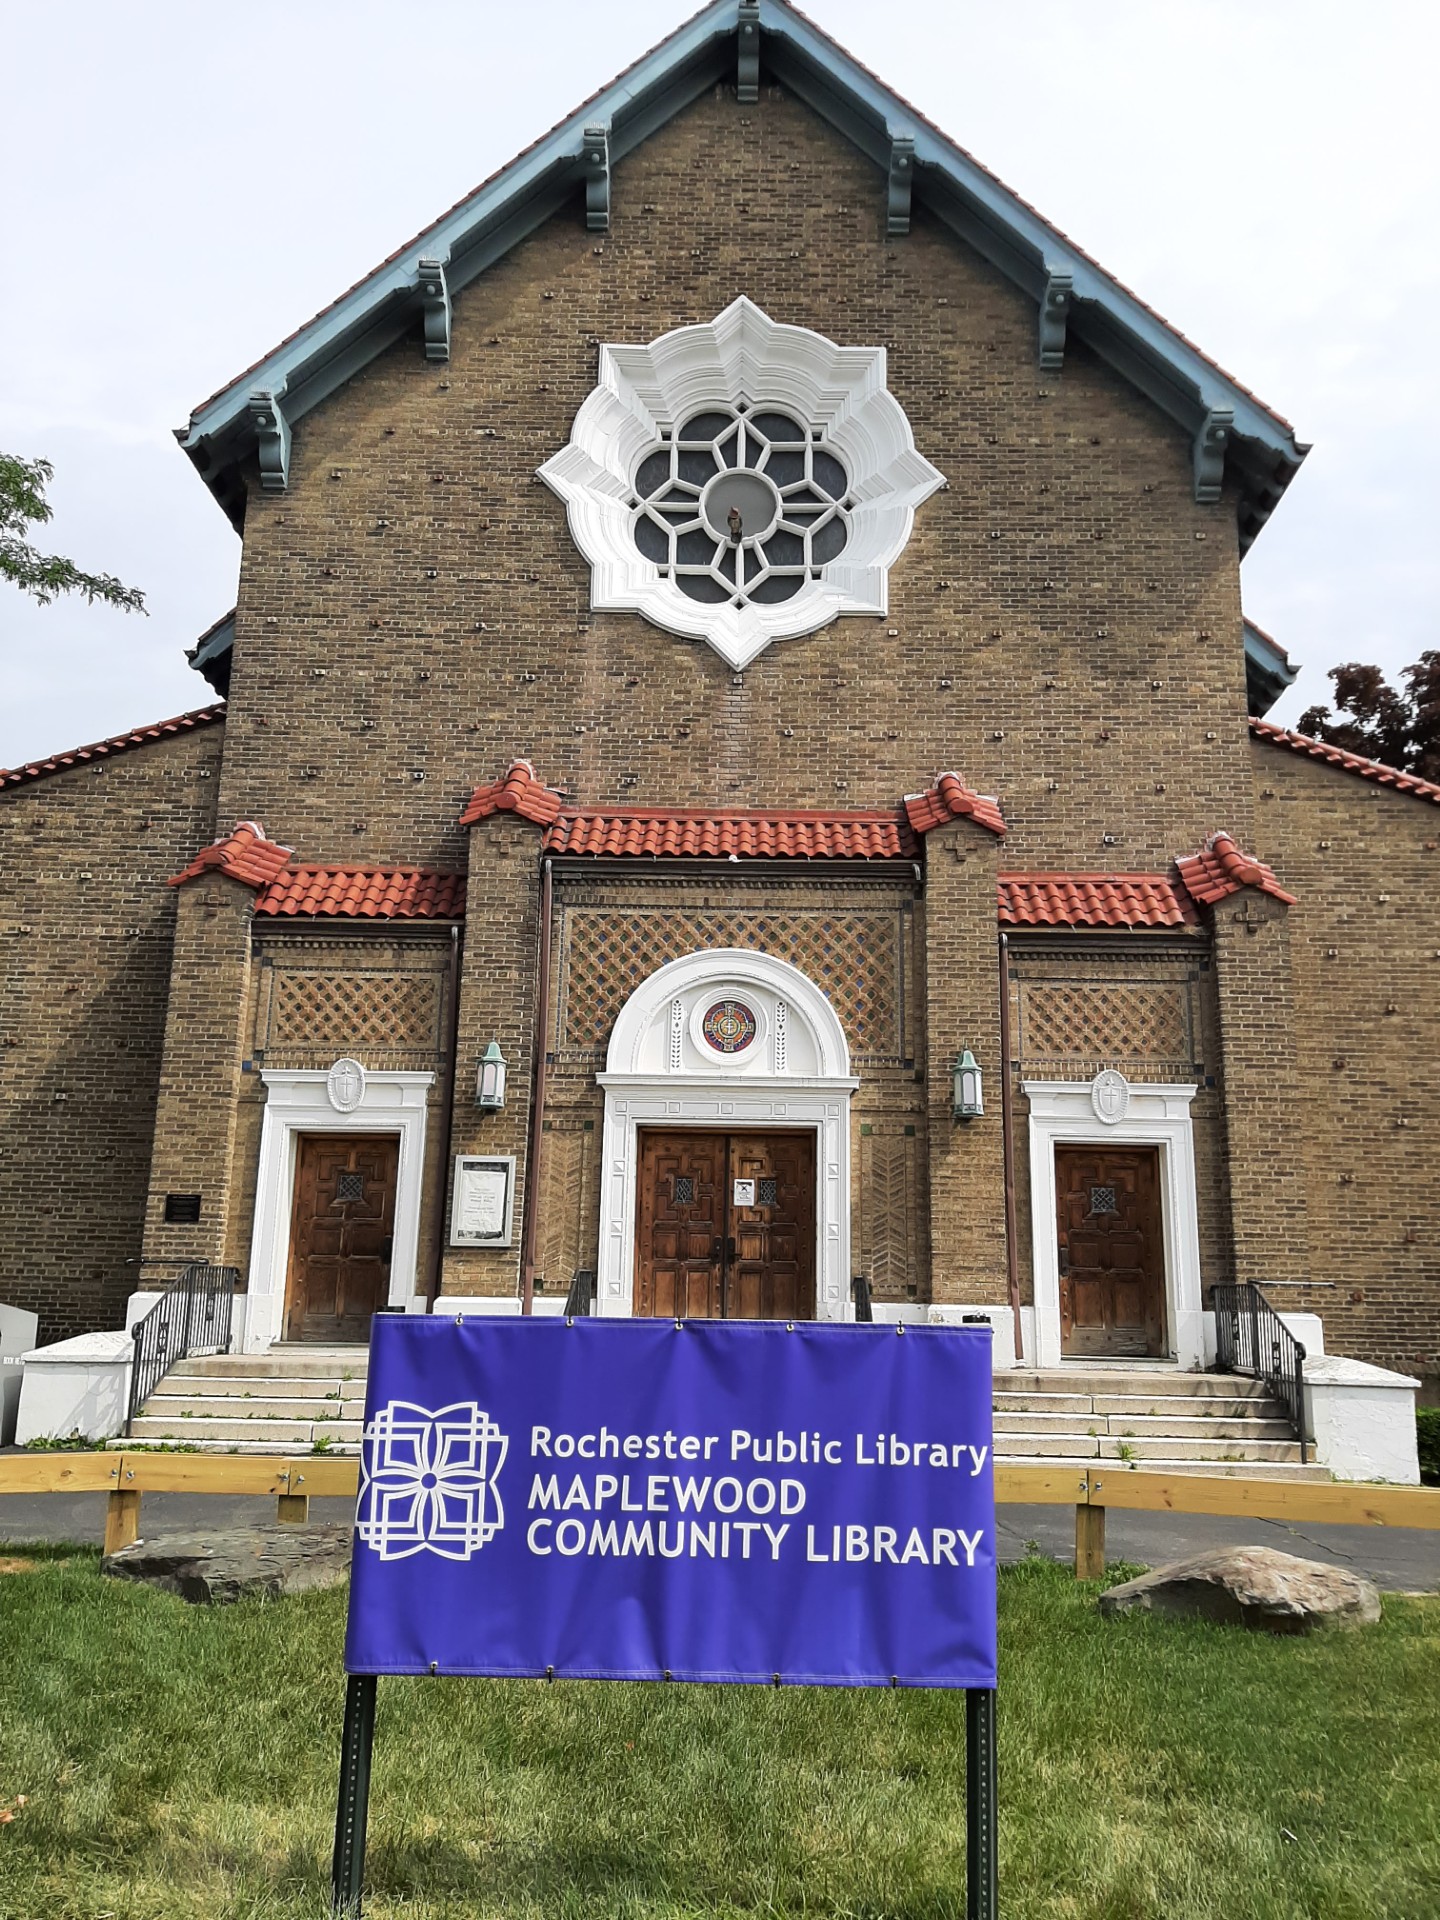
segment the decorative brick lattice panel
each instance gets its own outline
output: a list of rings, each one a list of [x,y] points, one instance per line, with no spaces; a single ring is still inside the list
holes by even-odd
[[[327,1061],[347,1052],[375,1065],[398,1054],[421,1057],[428,1066],[438,1045],[441,978],[417,972],[289,970],[275,969],[264,1047],[267,1060],[281,1053],[323,1056]]]
[[[1187,997],[1181,985],[1119,984],[1098,986],[1067,984],[1028,985],[1022,990],[1021,1041],[1024,1059],[1082,1057],[1179,1060],[1189,1058],[1191,1049]]]
[[[700,949],[729,947],[762,951],[794,964],[825,992],[843,1023],[853,1054],[873,1060],[897,1060],[902,1054],[899,978],[900,918],[896,913],[848,913],[819,910],[766,913],[674,913],[663,910],[633,909],[614,912],[574,907],[566,913],[565,998],[561,1046],[570,1050],[601,1050],[607,1043],[615,1019],[630,994],[662,964]]]
[[[904,1300],[909,1288],[924,1280],[925,1256],[921,1226],[920,1142],[915,1135],[867,1126],[859,1142],[859,1180],[852,1210],[854,1270],[868,1277],[878,1299]]]

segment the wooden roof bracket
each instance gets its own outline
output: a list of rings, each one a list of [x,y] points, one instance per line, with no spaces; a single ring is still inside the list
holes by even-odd
[[[1038,364],[1042,370],[1059,372],[1063,366],[1069,315],[1074,297],[1074,275],[1050,269],[1048,273],[1039,308],[1038,341]]]
[[[446,272],[447,257],[423,256],[418,260],[416,288],[423,319],[424,349],[426,360],[448,362],[451,352],[451,304]]]
[[[908,234],[910,230],[912,194],[915,159],[915,141],[913,136],[896,136],[892,134],[888,178],[887,233],[892,236]]]
[[[760,10],[758,0],[740,0],[738,11],[738,43],[737,100],[739,104],[757,104],[759,99]]]
[[[1196,434],[1193,450],[1194,498],[1198,504],[1214,504],[1219,502],[1224,475],[1225,460],[1234,425],[1234,410],[1212,407],[1206,413]]]
[[[582,157],[585,185],[587,229],[593,232],[609,231],[611,191],[608,124],[597,124],[584,127]]]
[[[288,487],[291,441],[291,430],[280,402],[286,385],[282,381],[276,388],[254,390],[249,396],[247,406],[250,426],[255,434],[262,491],[283,493]]]

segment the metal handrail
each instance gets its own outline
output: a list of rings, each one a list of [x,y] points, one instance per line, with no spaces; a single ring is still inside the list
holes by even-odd
[[[239,1277],[239,1269],[191,1261],[132,1328],[133,1357],[125,1433],[128,1438],[137,1413],[161,1379],[177,1362],[192,1355],[229,1353],[232,1338],[233,1298]]]
[[[1271,1396],[1282,1405],[1299,1444],[1302,1465],[1308,1461],[1303,1385],[1305,1350],[1255,1283],[1217,1284],[1214,1288],[1218,1371],[1246,1374],[1263,1381]]]

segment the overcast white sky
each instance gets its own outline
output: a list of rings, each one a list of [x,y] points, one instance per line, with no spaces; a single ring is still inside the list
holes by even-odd
[[[531,0],[519,7],[482,0],[249,0],[243,9],[176,0],[0,0],[0,115],[7,160],[0,230],[0,447],[55,462],[48,547],[147,590],[148,619],[66,602],[42,611],[0,585],[0,765],[10,765],[190,708],[210,696],[181,653],[234,599],[240,544],[170,433],[196,405],[690,14],[683,0]],[[1306,666],[1277,719],[1328,693],[1325,668],[1356,657],[1398,669],[1439,641],[1435,450],[1440,441],[1437,9],[1420,0],[1037,0],[1001,8],[991,0],[808,0],[819,23],[1298,427],[1315,449],[1245,566],[1246,611]]]

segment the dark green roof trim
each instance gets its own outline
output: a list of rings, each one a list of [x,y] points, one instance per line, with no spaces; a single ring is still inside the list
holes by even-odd
[[[186,651],[187,662],[223,697],[228,696],[236,614],[233,608],[202,634],[192,649]]]
[[[1214,500],[1226,476],[1239,485],[1242,545],[1256,535],[1306,452],[1285,423],[784,0],[715,0],[624,74],[257,364],[198,409],[177,437],[234,520],[243,520],[242,463],[260,453],[263,486],[287,484],[290,431],[308,412],[423,318],[427,354],[440,344],[440,304],[433,277],[443,273],[444,345],[448,351],[448,298],[578,196],[596,230],[609,218],[611,168],[720,79],[738,85],[741,101],[757,98],[762,68],[832,124],[876,164],[885,185],[889,231],[903,233],[918,202],[1037,301],[1039,363],[1058,371],[1068,337],[1079,338],[1192,435],[1197,498]]]
[[[1299,670],[1273,638],[1247,619],[1243,626],[1249,714],[1256,719],[1261,718],[1297,678]]]

